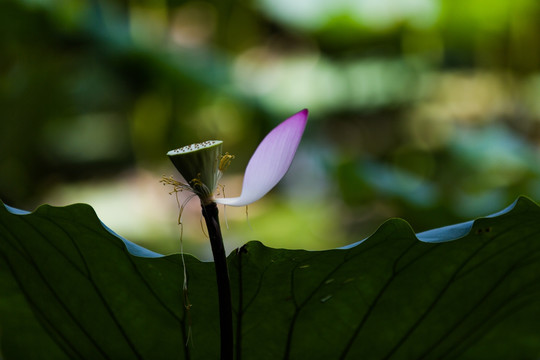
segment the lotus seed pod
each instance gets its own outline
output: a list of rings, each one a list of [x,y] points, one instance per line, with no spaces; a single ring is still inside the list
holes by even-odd
[[[217,140],[212,140],[185,146],[168,152],[167,154],[176,168],[184,178],[195,194],[197,194],[203,203],[207,203],[211,201],[214,191],[216,190],[221,173],[219,169],[219,165],[221,160],[222,146],[223,141]]]

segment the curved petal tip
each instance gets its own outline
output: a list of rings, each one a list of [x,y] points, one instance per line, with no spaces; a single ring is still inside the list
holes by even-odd
[[[301,139],[305,128],[308,116],[308,109],[303,109],[281,123],[268,134],[259,145],[249,162],[245,172],[242,190],[240,197],[215,199],[216,203],[234,206],[244,206],[252,203],[258,200],[268,193],[282,178],[289,168],[291,164]]]

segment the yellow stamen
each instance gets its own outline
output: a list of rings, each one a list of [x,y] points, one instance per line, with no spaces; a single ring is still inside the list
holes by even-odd
[[[200,178],[200,174],[198,174],[199,177],[197,178],[192,179],[190,182],[190,183],[192,186],[193,187],[198,186],[203,187],[204,185],[200,179],[199,176]]]
[[[232,161],[235,157],[234,155],[231,155],[227,152],[221,157],[218,169],[223,172],[224,171],[229,167]]]
[[[177,193],[183,191],[187,190],[191,190],[191,187],[188,185],[180,182],[176,180],[171,176],[167,177],[163,175],[161,180],[159,182],[163,184],[164,186],[169,185],[173,186],[173,189],[169,194]]]

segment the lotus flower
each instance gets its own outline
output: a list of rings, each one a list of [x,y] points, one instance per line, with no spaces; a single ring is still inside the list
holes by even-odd
[[[174,185],[174,192],[187,190],[198,196],[201,200],[202,214],[206,222],[215,265],[219,303],[221,346],[221,359],[233,359],[233,327],[230,282],[228,274],[226,255],[219,223],[217,203],[234,206],[245,206],[258,200],[268,193],[284,176],[291,164],[304,131],[309,111],[305,109],[287,119],[271,131],[259,145],[249,162],[245,172],[242,190],[239,197],[229,198],[215,198],[215,192],[218,186],[218,182],[223,172],[233,157],[226,153],[222,155],[222,140],[212,140],[172,150],[167,153],[173,163],[184,179],[183,183],[170,178],[163,178],[162,183]],[[184,283],[185,299],[187,299],[187,275],[184,266]],[[179,225],[182,211],[184,206],[191,198],[190,196],[180,208]]]
[[[221,155],[222,140],[212,140],[197,144],[190,145],[171,151],[167,154],[182,176],[186,179],[186,183],[173,183],[180,190],[189,190],[198,195],[203,205],[212,202],[233,206],[245,206],[258,200],[268,193],[283,177],[289,168],[292,162],[305,128],[309,110],[304,109],[285,120],[268,134],[259,145],[249,162],[245,171],[242,190],[240,196],[231,198],[215,198],[214,194],[223,171],[230,162],[232,156],[227,154]],[[164,183],[172,183],[171,180]]]

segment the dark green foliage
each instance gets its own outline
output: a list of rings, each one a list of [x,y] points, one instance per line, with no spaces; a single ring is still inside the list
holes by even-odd
[[[406,221],[394,219],[385,223],[366,241],[348,249],[313,251],[272,249],[251,241],[228,257],[232,285],[237,359],[448,359],[536,358],[540,352],[540,240],[540,208],[529,200],[520,197],[513,207],[499,215],[458,226],[467,235],[457,240],[437,244],[420,242]],[[218,308],[213,265],[186,255],[190,309],[186,313],[182,294],[183,273],[181,255],[157,257],[149,252],[146,257],[131,255],[123,241],[105,229],[89,205],[74,205],[61,208],[42,206],[32,214],[16,215],[0,206],[0,323],[2,353],[5,359],[67,359],[78,358],[217,359],[219,351]],[[440,228],[431,233],[437,240],[452,240],[455,228]]]

